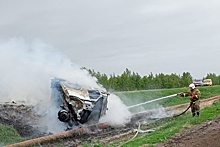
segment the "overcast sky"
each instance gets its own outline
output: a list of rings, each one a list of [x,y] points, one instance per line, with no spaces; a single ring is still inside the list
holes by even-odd
[[[28,41],[39,39],[64,53],[76,64],[81,67],[86,67],[102,73],[111,74],[120,74],[127,68],[142,75],[148,75],[151,71],[153,74],[162,73],[168,74],[172,73],[181,74],[189,71],[194,78],[202,78],[208,73],[214,73],[220,76],[220,70],[219,66],[220,60],[220,1],[216,0],[209,1],[205,0],[183,0],[181,1],[173,0],[90,0],[19,0],[0,0],[0,41],[16,37],[22,37]]]

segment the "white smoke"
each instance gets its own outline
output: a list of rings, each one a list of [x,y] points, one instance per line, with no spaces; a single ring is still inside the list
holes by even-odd
[[[37,106],[39,108],[38,110],[41,114],[45,113],[47,114],[42,121],[41,124],[46,125],[48,130],[53,133],[57,133],[63,131],[63,123],[58,121],[57,120],[57,115],[58,109],[50,107],[50,91],[51,93],[50,84],[51,80],[55,77],[62,78],[67,80],[72,83],[76,83],[85,87],[86,88],[96,88],[103,89],[99,84],[98,86],[97,81],[93,76],[92,78],[86,70],[82,70],[63,54],[55,49],[50,45],[38,40],[28,41],[22,38],[14,38],[7,40],[0,40],[0,76],[1,80],[0,89],[0,102],[21,101],[25,101],[26,104]],[[124,107],[119,99],[111,96],[109,101],[110,103],[109,108],[109,112],[112,112],[119,115],[124,115],[117,111],[122,111],[127,113]],[[123,122],[122,118],[124,117],[120,116],[118,120],[114,115],[111,120],[119,121]]]
[[[48,102],[50,95],[50,80],[55,77],[67,79],[71,82],[78,83],[84,86],[97,88],[100,87],[96,84],[96,80],[90,76],[87,72],[81,70],[78,66],[73,64],[70,59],[66,58],[63,54],[57,51],[51,46],[36,40],[31,42],[27,42],[23,39],[14,38],[0,44],[0,75],[1,79],[0,98],[1,101],[24,100],[31,104],[36,104],[40,102]]]
[[[163,106],[156,103],[152,103],[154,104],[151,104],[151,108],[149,109],[148,109],[141,107],[145,110],[143,111],[139,111],[139,113],[150,112],[151,112],[151,116],[150,114],[149,117],[154,118],[163,118],[171,116],[170,115],[170,114],[166,112],[165,108]]]
[[[153,120],[155,120],[167,117],[173,116],[174,115],[170,112],[167,112],[165,108],[160,104],[159,103],[161,100],[166,98],[167,97],[171,97],[172,95],[164,97],[152,99],[147,101],[143,101],[143,97],[138,97],[140,96],[134,97],[132,98],[134,99],[128,98],[127,98],[125,94],[121,93],[119,93],[120,97],[130,105],[127,107],[132,116],[131,121],[133,123],[141,121],[141,123],[146,124],[154,122]],[[137,117],[138,115],[138,119]],[[142,117],[139,117],[140,116]]]
[[[107,115],[103,117],[100,121],[103,122],[107,122],[113,125],[123,125],[129,121],[130,121],[131,115],[131,114],[127,108],[128,107],[124,104],[123,103],[120,99],[120,98],[113,94],[111,94],[109,98],[108,107]]]

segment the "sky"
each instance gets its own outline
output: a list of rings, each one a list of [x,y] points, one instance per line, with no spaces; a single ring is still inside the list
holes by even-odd
[[[72,62],[80,67],[85,67],[108,75],[113,74],[119,75],[123,73],[126,68],[143,76],[151,73],[155,74],[160,73],[169,74],[173,73],[180,74],[184,72],[190,72],[193,78],[203,78],[209,73],[214,73],[220,76],[220,70],[217,63],[220,63],[220,24],[220,1],[214,0],[210,1],[202,0],[184,0],[179,1],[173,0],[140,0],[136,1],[132,0],[64,0],[18,0],[0,0],[0,43],[6,42],[12,38],[21,38],[27,42],[35,40],[40,40],[67,56]]]

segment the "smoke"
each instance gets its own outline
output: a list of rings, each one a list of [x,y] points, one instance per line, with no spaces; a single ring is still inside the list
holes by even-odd
[[[166,112],[165,108],[161,105],[153,103],[152,104],[150,109],[146,109],[146,107],[144,111],[138,113],[149,112],[151,112],[149,116],[149,117],[154,118],[163,118],[171,116],[170,114]],[[144,109],[143,106],[142,108]]]
[[[27,104],[35,106],[39,114],[46,114],[39,124],[42,128],[46,127],[48,132],[56,133],[64,131],[63,123],[57,120],[57,113],[58,111],[56,107],[52,107],[50,101],[51,92],[50,85],[51,79],[56,77],[68,80],[69,82],[78,84],[83,86],[86,88],[94,88],[105,89],[98,84],[96,78],[90,76],[86,70],[82,70],[63,54],[52,47],[52,46],[41,41],[40,40],[28,41],[22,38],[14,38],[6,40],[0,40],[0,76],[1,80],[0,89],[0,102],[23,101]],[[121,102],[120,99],[115,96],[110,96],[109,103],[109,114],[114,113],[111,117],[110,121],[117,121],[114,123],[123,123],[123,111],[127,115],[125,107]],[[116,117],[115,114],[119,115],[121,116]]]
[[[21,38],[14,38],[0,43],[0,75],[1,79],[0,92],[0,101],[7,101],[16,100],[14,101],[22,100],[30,104],[35,105],[40,102],[48,102],[50,95],[50,80],[55,77],[67,79],[71,82],[77,83],[89,87],[93,87],[97,88],[100,87],[96,84],[96,80],[90,76],[87,72],[83,71],[76,65],[72,63],[70,59],[66,58],[63,54],[57,51],[51,46],[42,42],[37,40],[30,42],[28,42]]]
[[[170,112],[167,112],[165,108],[160,104],[163,99],[169,98],[174,96],[175,95],[171,95],[159,98],[151,99],[147,101],[145,100],[144,102],[143,96],[136,95],[134,94],[132,98],[128,98],[124,93],[117,93],[120,97],[128,106],[130,113],[132,113],[131,123],[138,123],[138,121],[141,121],[141,123],[146,124],[150,123],[155,122],[155,120],[167,117],[173,116],[174,115]]]
[[[112,93],[109,97],[108,108],[107,115],[103,117],[100,121],[101,122],[107,122],[112,125],[123,125],[129,121],[130,121],[131,115],[131,114],[127,108],[127,106],[121,101],[119,97],[113,94]]]

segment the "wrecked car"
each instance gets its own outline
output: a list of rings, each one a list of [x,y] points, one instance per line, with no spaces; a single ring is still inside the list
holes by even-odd
[[[109,93],[106,92],[101,90],[95,89],[84,89],[82,86],[75,84],[70,83],[65,80],[57,78],[55,78],[51,80],[51,86],[52,90],[51,93],[51,97],[52,101],[56,106],[61,108],[58,113],[58,118],[61,122],[65,122],[66,123],[70,126],[87,123],[90,124],[96,123],[99,121],[100,117],[104,115],[106,113]]]

